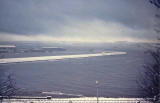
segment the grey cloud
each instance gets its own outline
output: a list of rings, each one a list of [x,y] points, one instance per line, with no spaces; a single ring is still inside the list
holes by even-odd
[[[126,26],[130,28],[137,29],[150,29],[153,27],[154,23],[154,16],[156,13],[156,9],[150,5],[148,1],[144,0],[1,0],[0,3],[0,32],[4,32],[20,34],[26,35],[29,34],[52,34],[57,36],[60,35],[64,35],[62,34],[55,34],[64,26],[70,25],[70,20],[75,19],[79,21],[90,21],[93,19],[98,19],[102,20],[106,22],[116,22]]]

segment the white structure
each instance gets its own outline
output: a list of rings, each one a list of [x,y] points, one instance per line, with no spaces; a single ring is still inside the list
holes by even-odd
[[[46,56],[34,57],[30,57],[16,58],[8,58],[0,59],[0,64],[9,63],[16,63],[27,62],[42,61],[50,61],[57,60],[66,59],[81,58],[95,57],[98,56],[104,56],[119,55],[123,55],[127,53],[125,52],[106,52],[104,53],[105,52],[101,53],[89,54],[83,54],[71,55],[67,55],[53,56]]]
[[[0,45],[0,53],[3,53],[14,52],[14,51],[16,47],[15,45]]]
[[[42,50],[49,52],[58,51],[65,51],[65,49],[60,47],[42,47]]]
[[[44,99],[46,98],[42,99],[39,98],[29,99],[5,99],[1,102],[3,103],[97,103],[97,98],[95,97],[82,97],[80,98],[58,98],[46,99],[48,98]],[[141,98],[108,98],[100,97],[99,99],[99,103],[150,103]]]

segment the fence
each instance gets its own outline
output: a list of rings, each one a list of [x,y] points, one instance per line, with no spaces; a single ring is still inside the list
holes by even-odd
[[[139,98],[99,98],[98,102],[97,99],[97,98],[92,97],[90,98],[60,98],[44,99],[5,99],[1,102],[4,103],[148,103],[150,102],[143,100],[145,99]]]

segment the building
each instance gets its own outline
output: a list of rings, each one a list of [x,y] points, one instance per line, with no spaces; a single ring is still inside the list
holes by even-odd
[[[0,45],[0,53],[7,53],[14,52],[16,48],[16,46],[14,45]]]
[[[42,47],[42,50],[46,52],[50,52],[59,51],[65,51],[66,49],[59,47]]]

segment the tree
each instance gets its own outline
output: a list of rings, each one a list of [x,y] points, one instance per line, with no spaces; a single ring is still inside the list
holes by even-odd
[[[149,0],[150,3],[153,4],[158,8],[160,8],[160,0]]]
[[[16,85],[14,84],[16,84],[14,80],[15,79],[13,79],[11,74],[9,74],[9,75],[5,77],[1,77],[0,80],[0,97],[1,103],[4,98],[8,98],[8,100],[11,96],[15,95],[15,94],[17,90]]]
[[[149,100],[154,103],[160,103],[160,44],[159,42],[152,46],[152,49],[147,52],[151,55],[152,59],[152,63],[150,64],[148,64],[144,66],[145,70],[143,74],[142,79],[140,81],[140,86],[142,89],[144,93],[144,97],[147,99],[148,98],[153,98]],[[160,7],[160,0],[149,0],[151,4],[152,4],[159,9]],[[155,26],[155,31],[156,31],[158,35],[160,30],[159,24],[157,24],[156,28]],[[159,19],[160,19],[160,17],[157,13],[156,17]],[[158,41],[160,41],[159,36],[159,34],[158,36]]]
[[[144,75],[141,80],[140,82],[140,86],[142,89],[144,93],[144,97],[147,98],[154,98],[149,100],[154,103],[159,103],[160,101],[160,48],[156,48],[155,50],[149,51],[150,55],[151,55],[152,59],[153,62],[150,64],[145,65],[144,68],[145,68]]]

